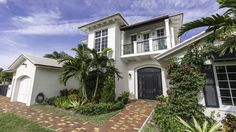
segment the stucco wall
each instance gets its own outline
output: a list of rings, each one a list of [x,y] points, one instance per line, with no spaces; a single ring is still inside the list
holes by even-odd
[[[14,74],[12,81],[12,87],[10,88],[12,88],[11,92],[12,90],[11,97],[11,101],[15,101],[17,100],[18,92],[19,88],[18,90],[19,81],[21,78],[26,76],[30,78],[31,79],[30,83],[30,88],[28,92],[28,98],[27,105],[31,104],[30,103],[31,98],[32,88],[34,84],[35,74],[36,69],[35,65],[33,65],[30,61],[26,60],[20,64],[16,70],[16,72]]]
[[[41,92],[43,92],[46,98],[51,98],[49,97],[57,96],[59,95],[59,91],[66,88],[70,89],[73,88],[79,88],[79,81],[78,81],[75,79],[70,79],[65,87],[62,83],[60,83],[58,79],[61,72],[60,69],[51,68],[41,67],[37,67],[36,70],[35,79],[35,83],[34,83],[32,95],[31,100],[31,104],[33,104],[35,103],[35,99],[37,95]]]
[[[100,28],[98,28],[94,30],[89,31],[88,38],[88,47],[90,48],[94,48],[94,36],[95,32],[104,29],[108,29],[108,48],[111,48],[112,50],[112,51],[109,55],[109,57],[111,57],[115,59],[115,64],[116,68],[118,68],[121,73],[121,74],[123,78],[118,80],[117,78],[115,83],[116,87],[116,95],[118,96],[124,91],[128,91],[127,72],[127,68],[126,63],[123,62],[120,57],[121,53],[121,33],[119,25],[116,23],[111,23],[110,25],[104,26]]]
[[[155,61],[150,59],[150,60],[137,61],[133,61],[128,63],[128,69],[127,74],[130,74],[131,76],[130,78],[129,76],[128,83],[129,91],[131,95],[130,97],[136,99],[138,99],[138,86],[137,79],[138,81],[137,70],[138,70],[145,67],[154,67],[159,68],[161,69],[162,85],[163,95],[166,95],[166,92],[168,88],[167,84],[166,75],[166,69],[161,66],[159,62]]]

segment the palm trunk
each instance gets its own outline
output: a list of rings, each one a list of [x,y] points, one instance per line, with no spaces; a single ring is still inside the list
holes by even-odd
[[[98,84],[99,79],[99,75],[97,75],[96,84],[94,93],[93,97],[95,97],[97,92]]]
[[[85,87],[85,83],[84,80],[82,85],[83,89],[82,87],[83,92],[83,96],[87,99],[87,95]]]

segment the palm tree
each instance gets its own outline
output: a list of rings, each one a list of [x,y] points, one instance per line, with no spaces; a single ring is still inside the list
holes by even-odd
[[[92,61],[91,63],[93,72],[97,73],[96,74],[96,83],[94,92],[93,97],[95,97],[96,96],[98,87],[99,79],[103,73],[105,75],[109,74],[116,75],[117,75],[118,78],[122,78],[121,77],[119,70],[115,68],[114,63],[115,62],[114,59],[110,58],[107,56],[108,54],[111,50],[112,49],[106,48],[101,52],[98,52],[94,49],[90,50],[90,51],[92,55]]]
[[[82,45],[77,48],[73,48],[72,50],[76,53],[76,57],[66,56],[60,59],[59,60],[60,63],[63,63],[63,69],[59,79],[60,79],[60,81],[64,83],[65,86],[68,80],[69,79],[73,77],[77,78],[80,81],[82,90],[83,91],[83,95],[87,100],[87,95],[85,87],[86,85],[86,81],[85,81],[88,77],[91,67],[91,56],[90,51],[87,47],[86,45]]]
[[[224,44],[220,47],[222,56],[223,55],[227,52],[233,53],[232,52],[236,51],[236,44],[235,46],[236,40],[236,34],[235,36],[236,28],[236,1],[234,0],[217,0],[220,6],[219,5],[219,9],[226,9],[225,13],[223,15],[217,14],[215,14],[209,17],[204,17],[198,20],[195,20],[191,22],[184,24],[180,29],[179,36],[181,36],[185,33],[193,29],[199,28],[202,27],[207,27],[206,32],[213,32],[213,34],[207,37],[209,41],[209,37],[211,41],[220,40],[224,42]]]
[[[64,56],[68,56],[68,54],[64,52],[60,52],[54,51],[53,53],[49,54],[45,54],[44,57],[47,58],[56,59],[57,60],[63,58]]]

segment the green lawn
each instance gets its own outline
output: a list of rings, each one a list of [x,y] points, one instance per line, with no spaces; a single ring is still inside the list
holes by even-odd
[[[143,128],[141,132],[159,132],[159,130],[150,124],[148,122]]]
[[[45,128],[34,122],[15,115],[16,114],[10,113],[0,113],[0,132],[55,132],[52,130],[48,130],[50,129]]]
[[[115,115],[120,112],[120,110],[104,114],[91,116],[88,116],[74,113],[74,112],[67,110],[65,110],[54,107],[46,105],[36,105],[32,106],[32,107],[42,110],[46,112],[53,113],[58,116],[62,117],[67,116],[65,117],[70,117],[74,119],[79,122],[82,121],[87,121],[91,123],[99,124],[103,124],[106,120],[108,120]]]

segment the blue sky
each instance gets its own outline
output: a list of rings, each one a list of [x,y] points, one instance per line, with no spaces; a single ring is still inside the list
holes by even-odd
[[[131,24],[162,15],[173,15],[177,13],[184,13],[184,22],[186,22],[206,16],[214,13],[219,12],[217,3],[213,0],[0,0],[0,67],[7,68],[21,53],[30,54],[38,56],[42,56],[47,53],[51,53],[53,51],[64,51],[71,54],[70,49],[74,47],[79,43],[81,39],[86,37],[86,34],[78,30],[78,27],[89,22],[111,15],[118,12],[122,14],[127,21]],[[184,37],[185,39],[197,33],[196,31],[187,33]]]

